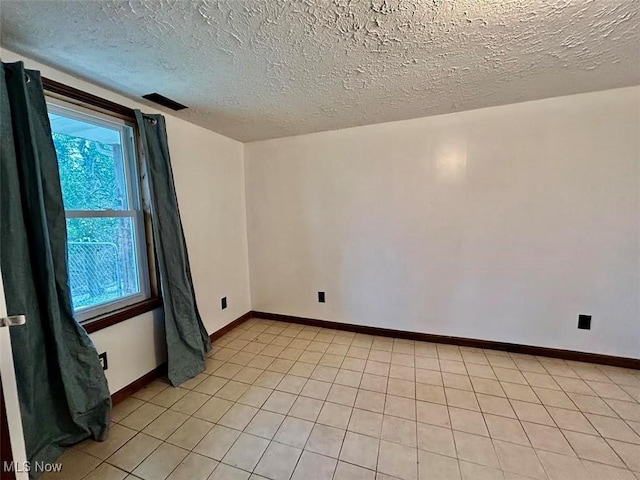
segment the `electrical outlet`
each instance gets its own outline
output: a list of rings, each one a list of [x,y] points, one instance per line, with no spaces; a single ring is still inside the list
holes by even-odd
[[[325,292],[318,292],[318,302],[321,303],[325,303]]]
[[[227,308],[227,297],[223,297],[221,300],[221,309],[223,309],[223,310]]]
[[[582,329],[589,330],[591,329],[591,324],[592,316],[590,315],[586,315],[580,314],[578,318],[578,329]]]
[[[99,354],[99,359],[103,370],[107,370],[108,368],[107,352],[104,352]]]

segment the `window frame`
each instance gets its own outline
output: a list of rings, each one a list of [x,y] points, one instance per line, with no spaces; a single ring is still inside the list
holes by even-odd
[[[52,113],[63,114],[81,120],[88,115],[94,123],[114,128],[121,128],[123,143],[129,143],[122,149],[130,204],[127,210],[65,211],[65,218],[79,218],[118,217],[133,218],[136,241],[136,249],[140,287],[140,293],[96,306],[78,310],[74,315],[77,321],[90,333],[126,320],[161,307],[162,303],[159,293],[155,253],[153,242],[150,208],[145,193],[149,190],[144,183],[144,160],[140,146],[140,138],[133,110],[93,95],[42,77],[48,109],[52,105]],[[131,133],[125,135],[126,130]]]

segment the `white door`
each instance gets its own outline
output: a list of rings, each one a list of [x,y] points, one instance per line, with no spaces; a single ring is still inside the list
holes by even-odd
[[[13,461],[13,465],[0,464],[0,470],[9,468],[13,468],[17,480],[28,480],[28,472],[27,459],[23,433],[14,366],[10,339],[9,328],[24,328],[19,325],[9,327],[11,323],[7,317],[6,305],[2,277],[0,273],[0,378],[6,411]],[[3,450],[8,446],[2,445]],[[0,472],[0,477],[4,476]]]

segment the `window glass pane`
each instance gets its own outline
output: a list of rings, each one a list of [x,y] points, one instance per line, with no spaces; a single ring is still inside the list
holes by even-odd
[[[117,127],[111,127],[54,113],[49,113],[52,130],[52,134],[57,154],[65,209],[70,210],[126,210],[132,208],[129,204],[126,172],[123,151],[122,130]]]
[[[119,309],[148,297],[149,292],[144,225],[140,221],[140,191],[136,166],[132,126],[99,113],[95,114],[51,101],[48,106],[53,139],[57,154],[67,226],[69,283],[76,318],[81,321]]]
[[[138,275],[136,243],[134,221],[131,217],[99,217],[95,218],[67,218],[69,274],[72,298],[75,310],[99,305],[137,294],[141,292]]]

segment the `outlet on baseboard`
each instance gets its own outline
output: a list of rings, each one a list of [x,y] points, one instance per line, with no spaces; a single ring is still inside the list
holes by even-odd
[[[223,297],[221,300],[221,309],[223,309],[223,310],[227,308],[227,297]]]
[[[319,291],[318,294],[318,302],[321,303],[325,303],[325,292]]]
[[[592,317],[593,316],[589,315],[580,314],[578,318],[578,329],[581,329],[590,330]]]
[[[99,359],[103,370],[107,370],[108,368],[107,352],[103,352],[99,354]]]

